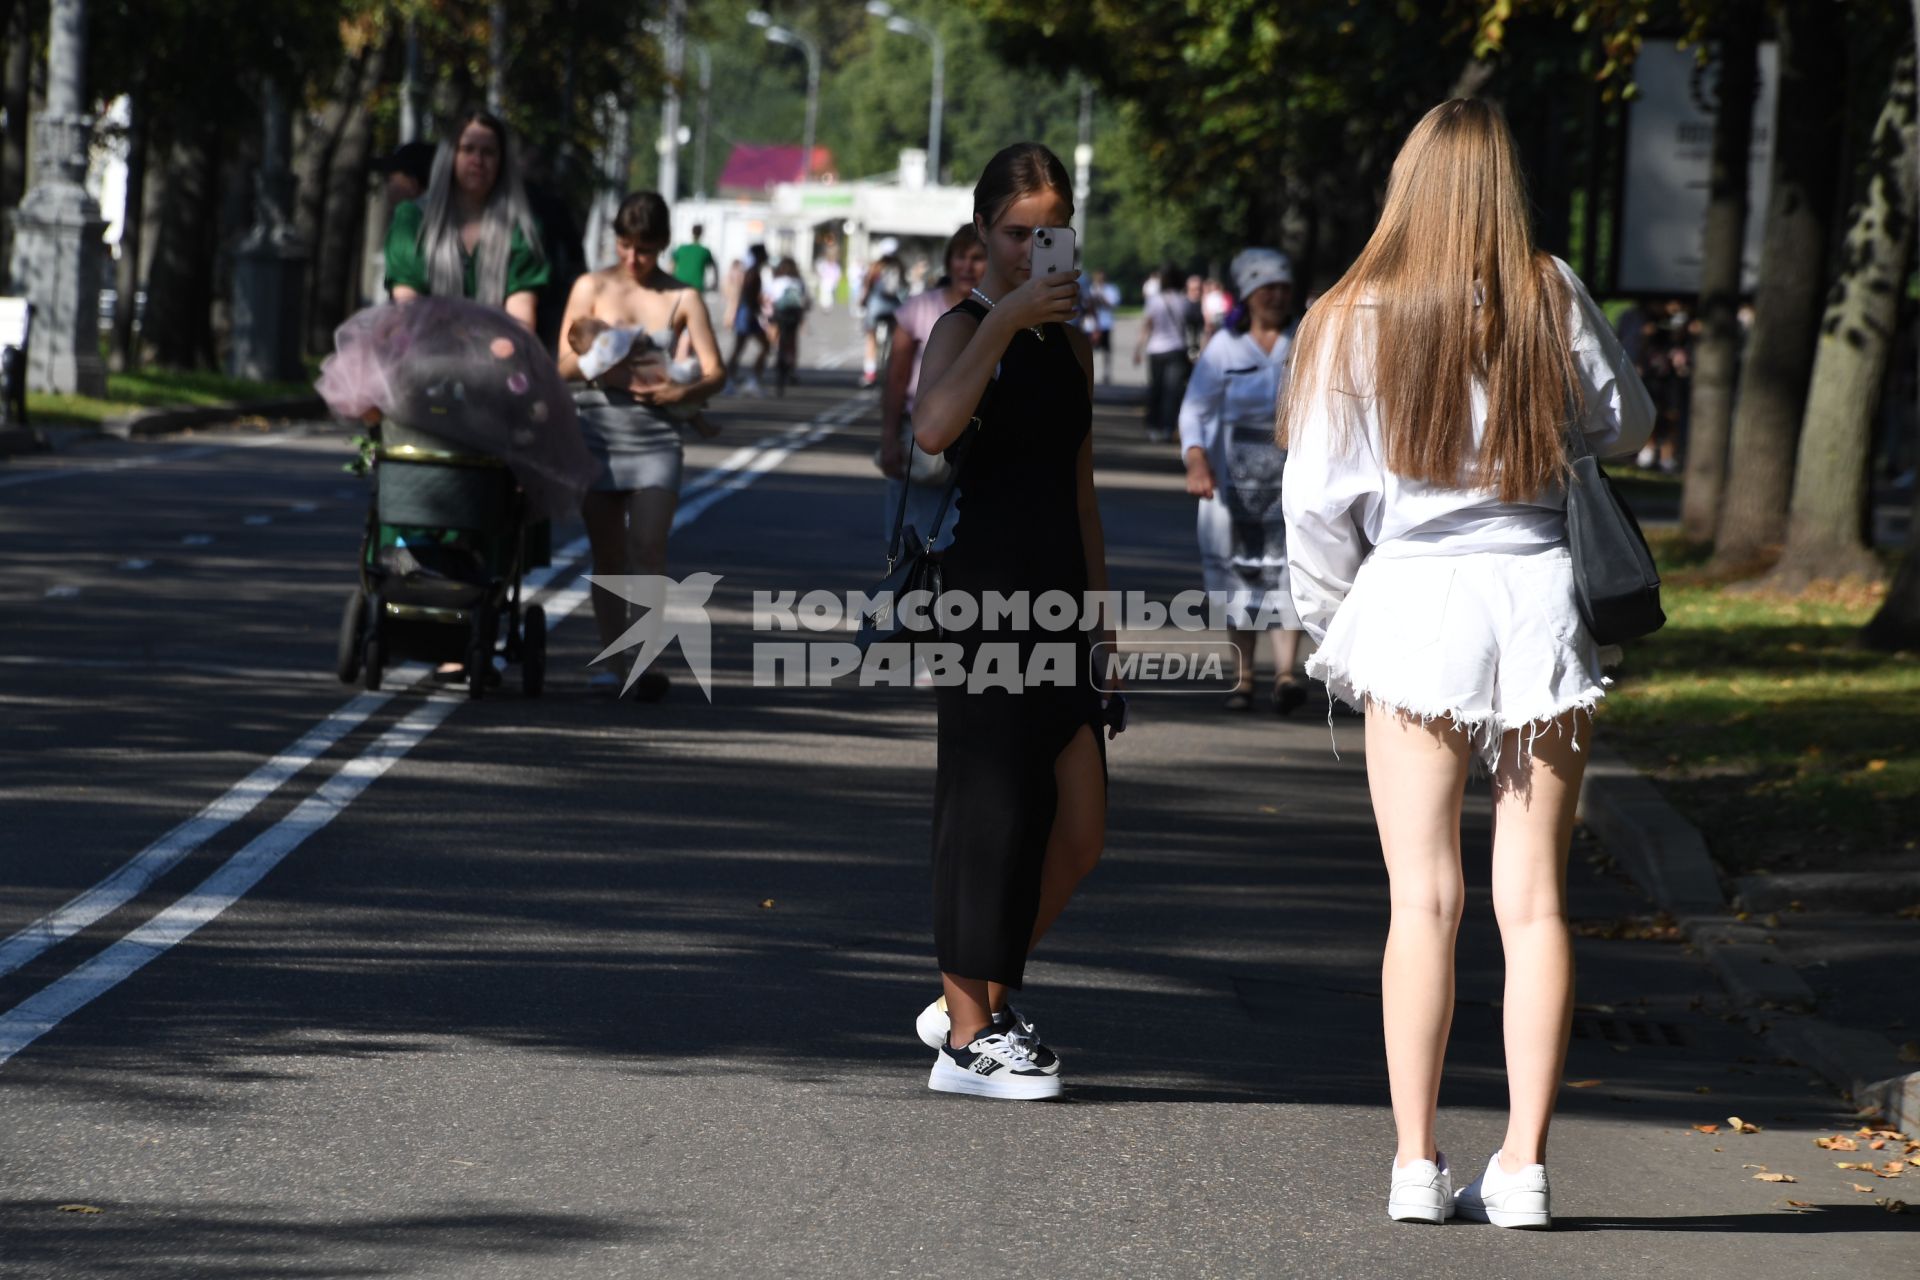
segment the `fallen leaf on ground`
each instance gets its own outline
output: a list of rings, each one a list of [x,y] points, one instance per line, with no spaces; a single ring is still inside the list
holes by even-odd
[[[1851,1183],[1850,1185],[1853,1191],[1860,1193],[1870,1193],[1874,1190],[1872,1187],[1856,1183]]]
[[[83,1214],[100,1214],[105,1211],[94,1205],[77,1203],[58,1205],[58,1211],[63,1212]]]
[[[1840,1170],[1873,1171],[1874,1167],[1871,1162],[1836,1162],[1835,1167]]]
[[[1823,1149],[1843,1151],[1854,1151],[1858,1149],[1858,1144],[1854,1139],[1841,1135],[1834,1135],[1830,1137],[1817,1137],[1813,1139],[1814,1145]]]
[[[1756,1173],[1753,1179],[1773,1183],[1794,1183],[1798,1181],[1794,1175],[1783,1173]]]
[[[1571,1081],[1567,1082],[1566,1087],[1573,1089],[1585,1089],[1594,1087],[1603,1084],[1605,1081],[1598,1079],[1585,1079],[1587,1080]]]
[[[1745,1163],[1740,1166],[1744,1169],[1752,1169],[1766,1171],[1770,1166],[1758,1163]]]
[[[1875,1203],[1890,1213],[1904,1213],[1909,1209],[1905,1201],[1883,1197],[1876,1199]]]
[[[1886,1139],[1881,1138],[1874,1140],[1868,1144],[1869,1148],[1876,1151],[1884,1149],[1887,1143]]]
[[[770,909],[776,906],[775,900],[771,898],[767,898],[762,900],[759,905],[763,909]]]
[[[1705,1134],[1714,1134],[1718,1132],[1720,1127],[1718,1124],[1696,1124],[1691,1127],[1696,1131]]]
[[[1797,1209],[1803,1209],[1812,1207],[1812,1202],[1789,1199],[1785,1201],[1788,1206]]]
[[[1896,1178],[1901,1176],[1908,1165],[1905,1161],[1890,1161],[1880,1168],[1873,1171],[1878,1176],[1884,1178]]]
[[[1743,1134],[1753,1134],[1761,1131],[1759,1126],[1745,1121],[1737,1116],[1729,1116],[1727,1122],[1730,1128],[1735,1132]]]

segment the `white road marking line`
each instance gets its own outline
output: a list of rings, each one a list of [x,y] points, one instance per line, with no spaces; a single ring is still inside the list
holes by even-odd
[[[123,570],[132,571],[139,571],[150,567],[153,562],[149,559],[139,558],[131,558],[121,562],[117,567]]]
[[[272,516],[264,514],[253,514],[245,517],[243,523],[250,526],[263,526],[272,523]]]
[[[422,741],[465,700],[463,696],[436,694],[391,727],[368,749],[347,762],[285,818],[253,839],[192,890],[101,952],[0,1016],[0,1064],[5,1062],[73,1014],[225,912],[308,837],[322,829],[372,783]]]
[[[44,597],[50,599],[69,599],[77,597],[81,594],[81,587],[66,584],[61,584],[45,588]]]
[[[0,942],[0,977],[11,973],[140,894],[158,878],[207,841],[250,812],[389,701],[393,692],[361,693],[327,717],[285,751],[270,759],[193,817],[180,824],[89,889]]]
[[[195,889],[103,951],[0,1016],[0,1063],[4,1063],[68,1017],[224,912],[307,837],[323,828],[391,765],[429,735],[465,698],[442,692],[398,722],[362,754],[342,765],[314,794],[232,856]],[[4,976],[130,899],[188,853],[257,805],[314,757],[274,781],[269,772],[323,735],[330,723],[371,699],[368,715],[393,694],[359,694],[284,753],[262,766],[223,797],[84,893],[0,943],[0,976]],[[864,400],[851,400],[819,413],[811,423],[791,427],[781,442],[764,447],[738,472],[713,481],[675,516],[676,531],[715,503],[744,488],[798,451],[833,433],[866,409]],[[523,577],[523,593],[529,599],[572,566],[589,548],[584,536],[557,552],[554,563]],[[586,577],[548,598],[549,630],[586,600]],[[210,811],[264,776],[271,782],[224,820]],[[429,669],[407,664],[407,687],[425,681]],[[343,726],[314,756],[358,725]],[[188,831],[203,820],[220,824],[202,832]]]

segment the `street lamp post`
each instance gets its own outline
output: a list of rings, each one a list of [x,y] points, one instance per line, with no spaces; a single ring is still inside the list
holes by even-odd
[[[750,24],[763,29],[770,42],[800,49],[806,57],[808,75],[802,149],[803,153],[799,181],[803,183],[810,181],[812,172],[820,73],[820,50],[814,41],[788,28],[775,24],[769,14],[759,9],[748,12],[747,19]]]
[[[940,181],[940,146],[942,138],[944,87],[944,42],[935,28],[898,14],[886,0],[870,0],[866,6],[868,13],[885,21],[888,29],[898,34],[918,37],[930,44],[932,52],[932,80],[928,135],[929,166],[935,185]]]

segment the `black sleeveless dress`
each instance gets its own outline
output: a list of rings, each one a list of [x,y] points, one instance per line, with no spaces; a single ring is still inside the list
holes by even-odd
[[[943,684],[938,689],[938,756],[933,837],[935,941],[941,971],[1019,988],[1038,907],[1042,865],[1056,806],[1055,762],[1082,726],[1091,726],[1104,760],[1100,697],[1089,672],[1091,636],[1077,627],[1053,632],[1035,622],[1020,632],[1001,626],[948,632],[943,639],[960,644],[969,672],[987,660],[1017,654],[1016,673],[1026,671],[1038,645],[1071,655],[1062,682],[1018,689]],[[1092,425],[1086,376],[1063,326],[1045,326],[1042,338],[1020,329],[1003,356],[981,427],[961,447],[957,525],[943,557],[945,591],[1024,593],[1033,601],[1049,590],[1071,593],[1077,611],[1089,583],[1078,513],[1078,456]],[[956,309],[982,319],[987,310],[971,298]]]

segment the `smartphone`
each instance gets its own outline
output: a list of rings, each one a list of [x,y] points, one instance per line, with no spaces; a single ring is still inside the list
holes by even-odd
[[[1037,277],[1076,269],[1076,234],[1073,228],[1069,227],[1037,227],[1032,233],[1031,275]]]

